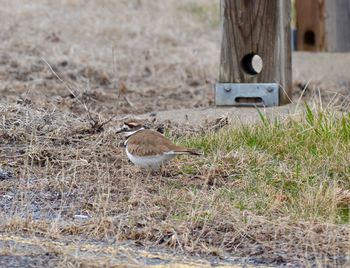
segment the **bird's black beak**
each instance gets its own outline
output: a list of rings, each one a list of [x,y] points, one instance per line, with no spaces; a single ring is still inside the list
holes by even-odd
[[[122,133],[126,131],[126,128],[123,127],[119,129],[116,131],[116,134]]]

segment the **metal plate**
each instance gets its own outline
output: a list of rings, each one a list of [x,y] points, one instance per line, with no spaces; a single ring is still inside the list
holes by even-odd
[[[239,84],[235,83],[219,83],[215,85],[215,91],[216,105],[219,106],[264,106],[262,107],[279,106],[279,85],[276,83],[243,83]]]

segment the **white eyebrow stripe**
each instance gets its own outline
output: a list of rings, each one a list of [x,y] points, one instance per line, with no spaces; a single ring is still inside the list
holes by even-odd
[[[126,133],[125,137],[129,138],[129,137],[138,132],[142,130],[144,130],[143,126],[142,128],[138,129],[134,131],[128,131],[124,132]]]

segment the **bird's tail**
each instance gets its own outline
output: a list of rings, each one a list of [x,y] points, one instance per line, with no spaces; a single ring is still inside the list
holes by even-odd
[[[175,151],[175,153],[180,154],[186,154],[195,155],[199,156],[204,154],[204,153],[199,151],[195,149],[183,148],[179,148],[179,149]]]

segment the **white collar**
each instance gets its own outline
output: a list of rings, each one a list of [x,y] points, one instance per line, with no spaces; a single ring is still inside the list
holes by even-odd
[[[142,128],[139,129],[134,131],[124,132],[126,133],[125,138],[126,136],[126,139],[124,143],[124,146],[126,146],[129,138],[136,133],[140,131],[146,129],[142,127]]]

